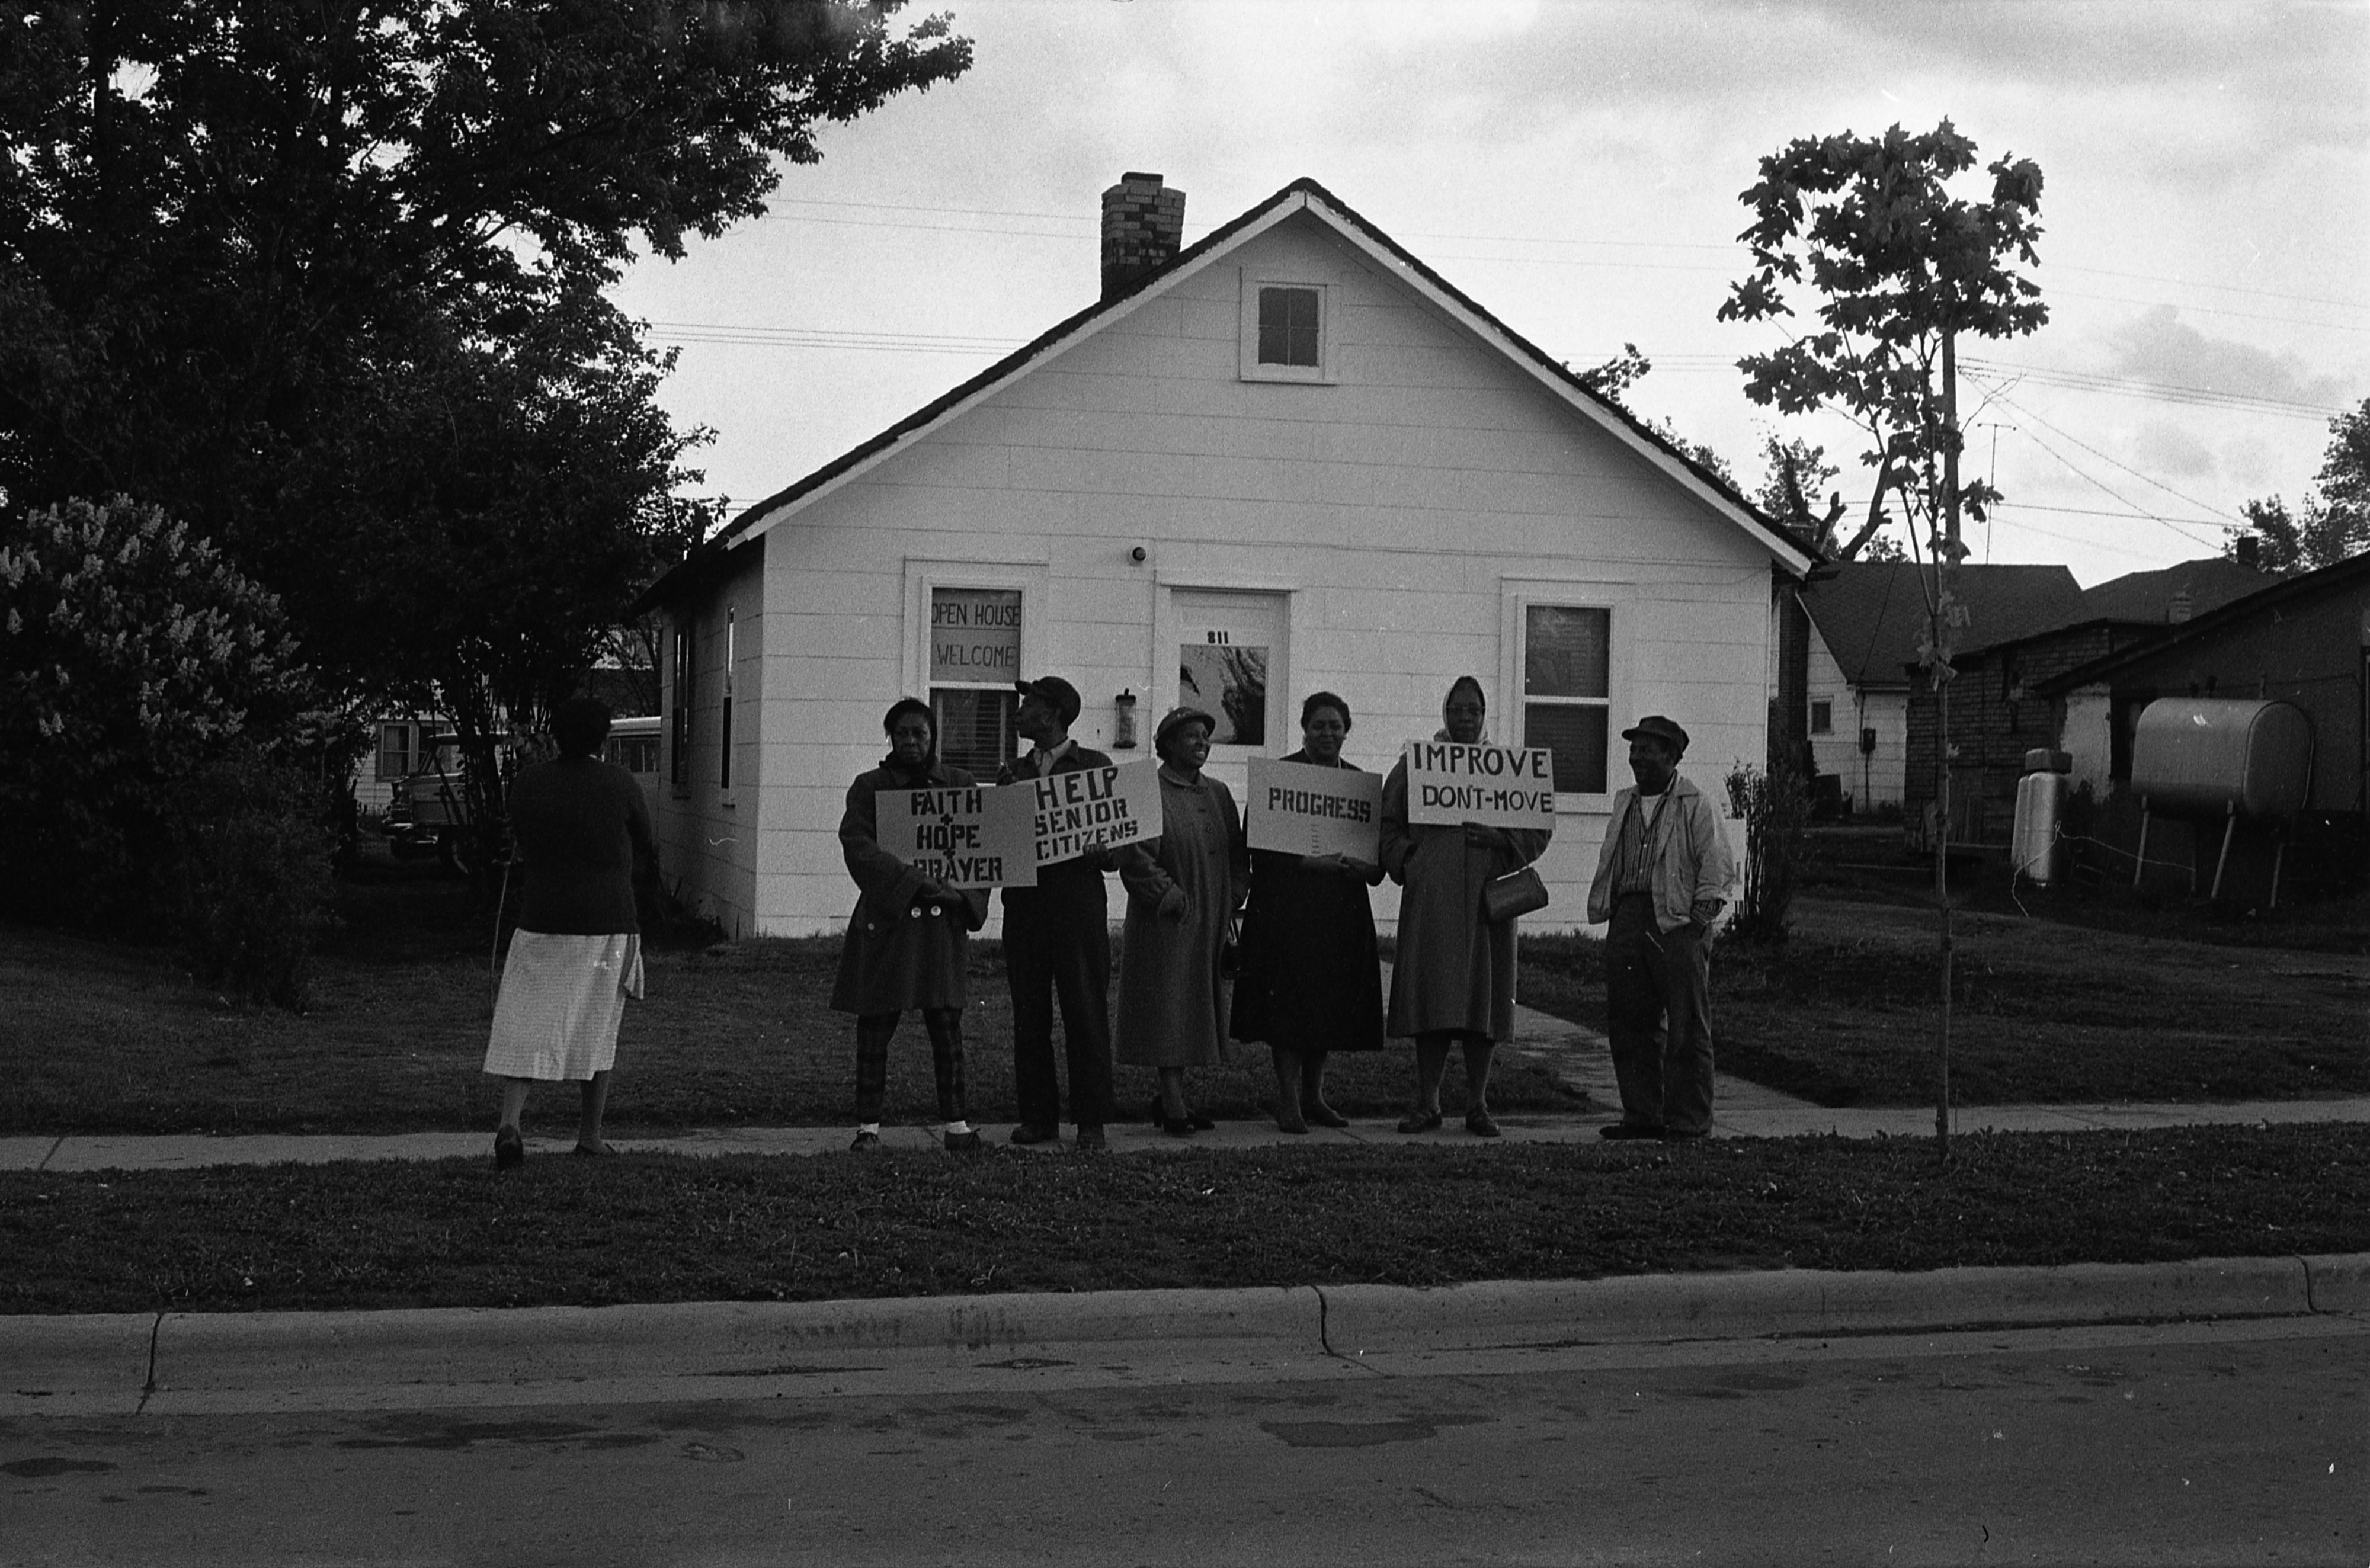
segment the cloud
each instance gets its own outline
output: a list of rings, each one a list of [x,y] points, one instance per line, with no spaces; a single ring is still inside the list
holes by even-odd
[[[2146,473],[2164,478],[2185,479],[2213,476],[2218,471],[2215,455],[2210,444],[2199,439],[2200,432],[2192,426],[2169,419],[2150,418],[2137,429],[2133,441],[2133,465]]]
[[[2348,402],[2349,383],[2341,376],[2315,373],[2294,356],[2276,354],[2235,339],[2213,338],[2180,321],[2177,307],[2157,304],[2104,335],[2110,374],[2196,390],[2335,407]]]

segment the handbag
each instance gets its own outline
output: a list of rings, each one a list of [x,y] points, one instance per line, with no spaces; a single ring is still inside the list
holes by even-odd
[[[1547,906],[1549,894],[1535,867],[1527,865],[1515,872],[1489,880],[1481,892],[1481,912],[1485,921],[1501,924]]]
[[[1222,979],[1231,981],[1239,979],[1241,968],[1241,948],[1238,924],[1230,916],[1217,957],[1218,973]]]

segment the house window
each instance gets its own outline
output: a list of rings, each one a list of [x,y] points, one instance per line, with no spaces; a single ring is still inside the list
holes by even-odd
[[[1314,288],[1288,287],[1261,287],[1258,293],[1258,361],[1264,365],[1316,367],[1319,364],[1318,319],[1318,292]]]
[[[1831,699],[1817,699],[1811,702],[1809,729],[1812,735],[1828,735],[1833,733],[1833,703]]]
[[[736,639],[735,611],[728,607],[725,633],[719,727],[719,788],[729,790],[731,786],[733,695],[737,646]]]
[[[928,678],[930,702],[938,725],[939,755],[944,762],[988,780],[1017,756],[1017,682],[1021,666],[1022,592],[1017,589],[934,587],[931,591]]]
[[[673,663],[670,774],[672,785],[678,790],[687,790],[691,780],[689,760],[693,729],[693,636],[690,623],[678,620],[673,626],[672,644]]]
[[[403,779],[414,772],[416,727],[409,723],[389,723],[380,725],[375,775],[378,781],[395,781]]]
[[[1242,278],[1239,372],[1244,380],[1329,383],[1330,286],[1323,283],[1257,278],[1246,272]]]
[[[659,741],[656,734],[634,733],[611,736],[606,746],[606,761],[639,775],[657,772]]]
[[[1603,794],[1607,788],[1611,647],[1609,609],[1531,603],[1524,608],[1522,745],[1552,750],[1554,788],[1559,793]]]

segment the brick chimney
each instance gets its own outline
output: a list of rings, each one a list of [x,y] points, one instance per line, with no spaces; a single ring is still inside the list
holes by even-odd
[[[2235,556],[2238,564],[2251,570],[2260,570],[2260,541],[2256,535],[2249,533],[2238,536],[2235,541]]]
[[[1130,171],[1102,194],[1101,294],[1106,301],[1125,291],[1136,280],[1172,260],[1180,248],[1185,192],[1164,187],[1161,174]]]
[[[2177,624],[2188,623],[2193,615],[2193,601],[2190,590],[2184,587],[2174,593],[2169,601],[2167,618],[2169,623]]]

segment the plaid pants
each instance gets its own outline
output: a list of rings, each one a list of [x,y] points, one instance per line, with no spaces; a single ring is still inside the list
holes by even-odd
[[[860,1015],[857,1022],[857,1119],[860,1124],[879,1122],[885,1095],[888,1047],[900,1024],[900,1013]],[[931,1045],[940,1120],[950,1122],[965,1117],[961,1009],[922,1009],[922,1014]]]

